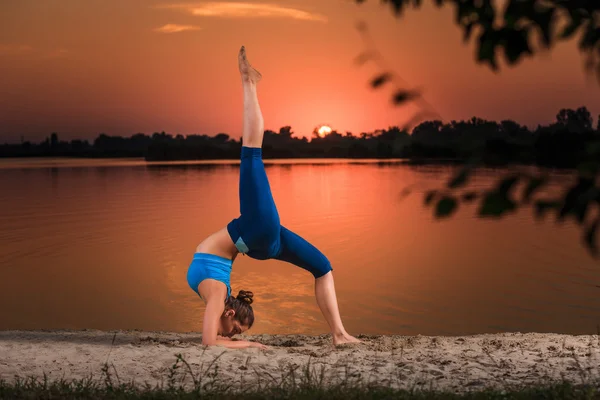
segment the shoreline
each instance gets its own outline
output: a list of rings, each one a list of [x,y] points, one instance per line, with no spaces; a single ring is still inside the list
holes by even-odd
[[[21,331],[0,331],[0,379],[10,383],[15,377],[44,379],[45,374],[50,381],[63,379],[69,381],[86,379],[105,380],[107,372],[120,382],[156,386],[165,385],[179,354],[189,367],[179,363],[178,378],[187,385],[193,386],[193,374],[241,388],[289,379],[291,374],[300,377],[307,371],[323,377],[325,384],[351,379],[361,383],[403,389],[423,388],[462,392],[487,388],[507,388],[567,381],[574,384],[600,382],[600,336],[545,333],[509,333],[462,336],[438,336],[358,335],[364,343],[334,348],[328,335],[315,336],[301,335],[243,335],[244,339],[258,341],[271,347],[267,350],[251,349],[232,350],[221,347],[203,348],[200,333],[150,332],[146,331],[50,330]]]

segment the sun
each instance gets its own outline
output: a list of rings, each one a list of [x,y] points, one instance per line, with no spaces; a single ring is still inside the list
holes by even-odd
[[[332,132],[332,128],[326,125],[323,125],[318,128],[318,134],[320,137],[324,137],[325,135],[330,133]]]

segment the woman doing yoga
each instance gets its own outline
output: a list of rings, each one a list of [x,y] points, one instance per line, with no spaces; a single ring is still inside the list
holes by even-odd
[[[203,322],[202,341],[203,345],[219,345],[231,348],[264,347],[261,343],[245,341],[230,341],[233,335],[242,333],[251,327],[254,321],[254,315],[251,307],[253,292],[241,291],[236,297],[231,296],[230,279],[232,264],[239,252],[259,260],[276,259],[292,263],[312,273],[315,278],[315,294],[317,303],[330,328],[335,345],[360,341],[347,333],[340,318],[330,262],[319,250],[302,238],[281,225],[262,160],[262,147],[264,124],[257,96],[257,84],[263,76],[248,63],[244,45],[238,53],[238,63],[242,81],[244,100],[242,142],[239,186],[240,216],[229,223],[226,227],[211,235],[198,245],[187,274],[189,286],[207,303]]]

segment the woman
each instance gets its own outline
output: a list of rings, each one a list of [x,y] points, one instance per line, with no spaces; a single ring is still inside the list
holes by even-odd
[[[211,235],[198,245],[187,275],[189,285],[207,303],[203,323],[202,344],[207,345],[219,345],[231,348],[255,347],[264,348],[263,344],[246,341],[230,341],[233,335],[242,333],[252,326],[254,319],[252,307],[252,292],[242,291],[235,297],[231,297],[230,274],[233,261],[239,252],[259,260],[276,259],[292,263],[311,272],[315,278],[315,293],[317,302],[331,330],[334,345],[359,341],[345,331],[339,313],[330,263],[320,251],[303,239],[281,225],[262,160],[262,145],[264,126],[262,114],[258,102],[256,87],[262,76],[248,62],[243,45],[238,53],[238,62],[242,80],[244,99],[244,109],[239,191],[241,215],[219,231]]]

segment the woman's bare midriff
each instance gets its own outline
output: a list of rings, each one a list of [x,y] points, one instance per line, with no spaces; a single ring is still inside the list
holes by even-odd
[[[207,253],[234,260],[238,253],[238,251],[230,237],[226,227],[210,235],[197,246],[196,252],[203,253]]]

